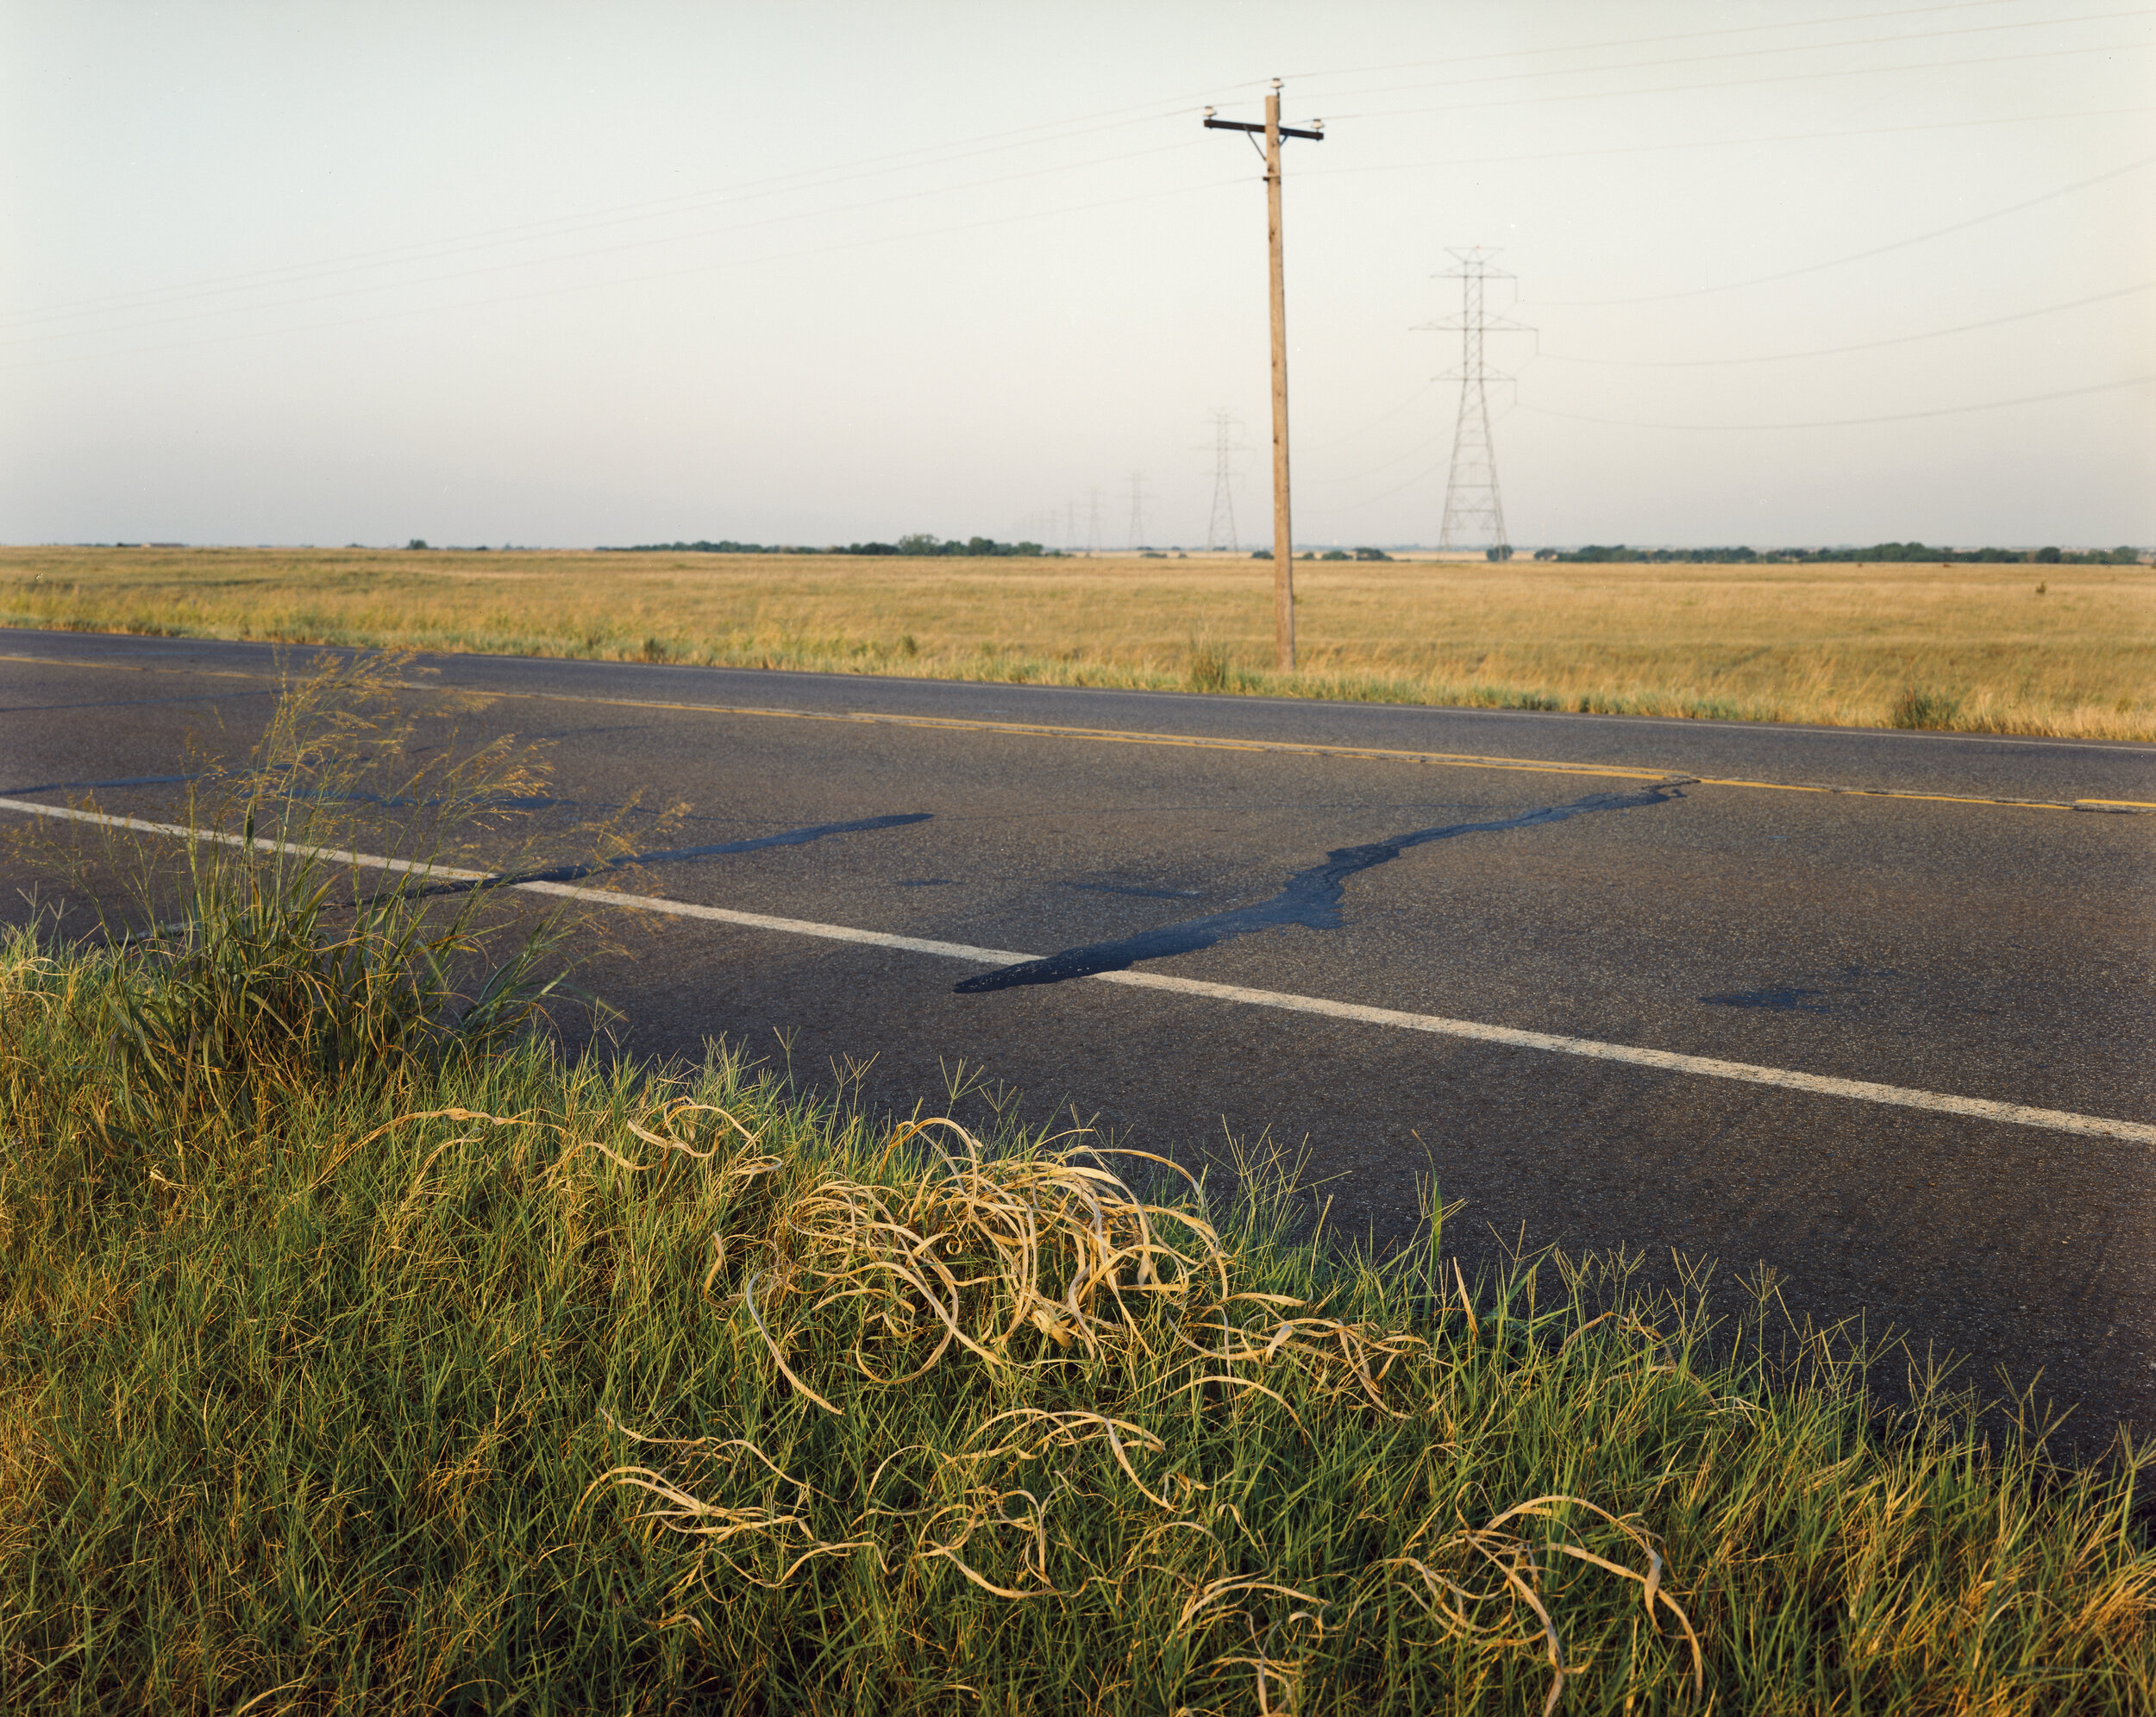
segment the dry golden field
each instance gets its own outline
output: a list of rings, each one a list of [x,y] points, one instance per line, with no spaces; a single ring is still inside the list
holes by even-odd
[[[1269,563],[1226,558],[981,560],[538,552],[0,548],[0,625],[617,660],[648,660],[1014,682],[1232,691],[1360,699],[2156,740],[2156,574],[2148,567],[1924,564],[1701,566],[1298,562],[1298,622],[1304,667],[1292,676],[1272,671]]]

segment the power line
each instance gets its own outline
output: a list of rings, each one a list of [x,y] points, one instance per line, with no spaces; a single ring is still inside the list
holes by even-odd
[[[1440,465],[1432,465],[1418,472],[1415,475],[1390,489],[1357,501],[1332,504],[1322,510],[1329,514],[1347,511],[1358,511],[1395,497],[1410,489],[1421,487],[1446,467]]]
[[[158,307],[161,304],[291,284],[363,268],[392,266],[398,260],[428,260],[508,245],[535,242],[614,225],[670,217],[701,208],[826,188],[864,179],[931,167],[1014,148],[1034,147],[1169,116],[1175,103],[1219,91],[1207,90],[1085,115],[900,152],[901,156],[933,157],[926,160],[884,159],[874,165],[841,163],[666,197],[640,201],[481,231],[476,234],[354,253],[305,264],[284,265],[266,269],[44,306],[0,315],[0,321],[25,323]],[[1661,41],[1677,41],[1796,27],[1794,23],[1743,27],[1734,30],[1714,30],[1587,45],[1576,49],[1557,47],[1523,51],[1536,53],[1580,51]],[[936,195],[1045,172],[1076,170],[1084,166],[1130,158],[1118,155],[954,185],[900,194],[906,197]],[[1849,15],[1842,19],[1810,22],[1825,22],[1893,18],[1947,9],[1927,6],[1908,11]],[[634,241],[628,247],[678,241],[711,235],[705,232]],[[1472,60],[1513,57],[1506,54],[1471,56],[1469,60],[1421,62],[1430,64],[1470,63]],[[574,257],[606,253],[603,248],[569,254]],[[838,213],[874,204],[814,212]],[[1915,40],[1918,37],[1907,35],[1877,40]],[[535,259],[536,265],[567,258]],[[2003,0],[1975,0],[1975,3],[2001,3]],[[2022,28],[2015,25],[1976,27],[1984,28]],[[2091,17],[2125,16],[2128,14],[2099,14]],[[1106,119],[1114,122],[1097,125],[1090,122]],[[1520,75],[1560,75],[1553,72]],[[2078,20],[2055,20],[2044,22],[2071,22]],[[1758,52],[1797,51],[1778,48]],[[723,233],[740,228],[713,229]],[[1581,70],[1626,69],[1604,67]]]
[[[1538,415],[1617,427],[1701,431],[1765,431],[1868,425],[1974,413],[2048,402],[2156,384],[2156,375],[2148,375],[2075,389],[1946,408],[1836,420],[1809,420],[1771,423],[1676,423],[1608,418],[1553,410],[1521,402],[1517,409]]]
[[[2147,376],[2091,387],[1925,411],[1842,420],[1825,420],[1771,424],[1682,424],[1643,423],[1570,413],[1520,403],[1515,409],[1541,416],[1615,427],[1701,431],[1758,431],[1868,425],[1999,410],[2156,384],[2156,376]],[[1326,514],[1361,511],[1425,484],[1443,467],[1432,465],[1390,489],[1357,501],[1332,504],[1319,510]]]
[[[2000,116],[1910,125],[1706,140],[1688,139],[1660,143],[1607,146],[1594,148],[1439,159],[1411,162],[1388,162],[1312,169],[1307,176],[1332,176],[1595,158],[1623,154],[1653,153],[1709,148],[1721,149],[1775,143],[1802,142],[1901,135],[1987,126],[2143,115],[2156,111],[2156,107],[2146,105],[2028,116]]]
[[[1581,358],[1539,351],[1537,357],[1565,363],[1612,367],[1668,368],[1718,367],[1785,361],[1868,351],[1976,331],[2114,300],[2156,288],[2156,281],[2147,281],[2111,291],[1951,328],[1833,348],[1747,357],[1660,360]]]
[[[1767,137],[1711,140],[1516,155],[1464,157],[1421,162],[1311,170],[1326,175],[1570,159],[1613,154],[1741,146],[1749,143],[1801,141],[1965,128],[1969,126],[2147,113],[2156,109],[2143,107],[2066,114],[2044,115],[1846,131],[1777,135]],[[1758,357],[1658,361],[1620,359],[1588,359],[1538,351],[1537,357],[1569,363],[1644,367],[1689,367],[1776,361],[1857,352],[1972,331],[2113,299],[2156,287],[2156,282],[2147,282],[2110,292],[1949,329],[1843,347]],[[1387,423],[1421,398],[1437,382],[1426,382],[1396,404],[1353,429],[1307,447],[1306,452],[1322,452],[1342,445]],[[1440,436],[1352,476],[1360,477],[1399,462],[1442,439]],[[1319,484],[1345,479],[1319,478]]]
[[[591,282],[462,301],[447,305],[431,305],[283,329],[251,329],[240,333],[197,341],[179,341],[100,354],[77,354],[0,367],[12,370],[36,367],[43,364],[76,361],[85,356],[125,356],[145,355],[240,340],[269,337],[280,334],[323,331],[400,317],[533,300],[576,292],[678,278],[727,267],[751,266],[831,254],[875,244],[894,242],[921,236],[937,236],[1006,224],[1016,221],[1057,216],[1194,191],[1223,188],[1241,179],[1206,181],[1196,185],[1063,207],[1050,210],[1036,210],[1012,216],[990,217],[976,222],[956,223],[937,229],[922,229],[872,239],[848,241],[753,258],[734,258],[676,269],[661,270],[604,281]],[[2147,158],[2088,180],[2083,180],[2031,199],[1944,228],[1918,235],[1866,251],[1810,265],[1774,275],[1683,292],[1606,300],[1550,300],[1532,301],[1555,307],[1620,307],[1635,304],[1658,302],[1769,283],[1862,260],[1942,236],[2010,215],[2150,165],[2156,158]],[[480,273],[502,272],[503,267],[544,266],[545,262],[570,260],[563,256],[469,272],[461,275],[390,283],[308,298],[243,307],[251,314],[373,291],[435,284]],[[1559,158],[1553,156],[1464,158],[1458,161],[1419,164],[1428,166],[1470,165],[1489,160],[1549,159]],[[236,313],[240,307],[230,310],[195,313],[144,326],[168,325],[179,322]],[[1639,146],[1642,148],[1724,147],[1728,143],[1748,140],[1726,140],[1724,143],[1708,142],[1670,145]],[[769,222],[756,222],[736,228],[713,229],[709,233],[683,236],[711,236],[733,231],[750,230]],[[0,345],[40,343],[54,337],[83,337],[44,335],[9,342],[0,342]],[[1804,136],[1750,141],[1807,141]],[[1871,135],[1861,132],[1846,134],[1812,134],[1817,135]],[[1893,128],[1896,130],[1940,128]],[[2125,112],[2147,111],[2144,109],[2116,110]],[[830,214],[844,210],[825,210]],[[590,252],[577,254],[600,254]]]
[[[1377,417],[1367,421],[1356,429],[1319,442],[1305,446],[1305,453],[1325,451],[1355,439],[1395,417],[1422,398],[1438,382],[1434,379],[1425,383],[1405,398]]]
[[[1970,34],[2060,26],[2152,16],[2156,8],[2140,8],[2064,18],[2035,20],[1811,43],[1793,44],[1655,60],[1563,68],[1551,68],[1328,92],[1326,100],[1426,90],[1463,87],[1533,78],[1586,76],[1600,73],[1799,53],[1826,52],[1846,47],[1871,47]]]
[[[314,333],[412,316],[497,306],[682,278],[735,267],[756,266],[1037,220],[1054,218],[1246,184],[1246,177],[1240,176],[1050,209],[854,240],[754,257],[740,257],[608,279],[378,313],[276,329],[252,329],[232,334],[97,353],[66,354],[0,366],[0,373],[110,357],[132,357],[293,334]]]
[[[929,197],[950,194],[1144,156],[1194,148],[1192,143],[1173,143],[1081,162],[1037,169],[818,210],[805,210],[743,222],[487,265],[443,274],[425,275],[350,286],[298,298],[187,311],[128,326],[154,328],[224,316],[309,305],[371,293],[444,284],[493,274],[733,235],[803,220],[856,213]],[[80,336],[65,331],[0,340],[0,346],[20,346]],[[46,316],[45,321],[73,320],[92,315],[128,315],[132,311],[84,311]],[[229,288],[221,292],[205,291],[187,296],[226,296],[248,288]],[[159,308],[154,304],[135,307],[146,310]]]
[[[1885,12],[1872,12],[1799,20],[1608,41],[1595,43],[1507,50],[1470,56],[1450,56],[1422,61],[1394,63],[1291,74],[1299,78],[1357,75],[1369,72],[1407,70],[1424,66],[1475,63],[1482,60],[1571,52],[1589,52],[1782,29],[1827,27],[1839,24],[1887,20],[1947,11],[1971,10],[1988,5],[2019,3],[2019,0],[1946,0],[1940,3]]]
[[[455,235],[87,298],[6,313],[5,321],[91,313],[101,308],[124,308],[146,297],[157,303],[213,289],[244,290],[248,283],[291,284],[285,278],[298,273],[304,278],[363,267],[392,266],[397,259],[424,260],[495,244],[528,242],[608,224],[662,218],[716,204],[798,193],[874,177],[916,171],[1015,148],[1035,147],[1170,116],[1187,103],[1244,87],[1239,83],[1156,97],[1150,100],[899,151],[655,198],[642,199]],[[1536,48],[1388,66],[1345,68],[1307,75],[1329,77],[1561,53],[1574,53],[1850,22],[1881,21],[2005,3],[2009,0],[1963,0],[1959,3]]]
[[[1973,228],[2065,197],[2156,164],[2156,156],[2148,156],[2001,209],[1869,249],[1774,273],[1714,286],[1623,298],[1599,300],[1532,300],[1544,307],[1611,307],[1671,301],[1777,282],[1872,258]]]
[[[2021,65],[2033,60],[2140,50],[2152,45],[2147,41],[2090,45],[2083,47],[2040,51],[1896,66],[1866,66],[1743,79],[1717,79],[1711,82],[1514,97],[1499,101],[1364,110],[1332,116],[1335,119],[1359,119],[1438,113],[1453,115],[1517,106],[1709,91],[1720,91],[1800,81],[2004,64]]]
[[[242,291],[247,282],[281,283],[271,277],[330,273],[363,266],[384,266],[416,251],[456,254],[444,246],[473,248],[526,241],[623,222],[662,218],[709,206],[823,189],[865,179],[936,166],[1015,148],[1038,147],[1187,112],[1183,104],[1221,91],[1203,91],[1123,108],[909,150],[862,162],[844,162],[654,199],[645,199],[471,233],[188,281],[8,313],[8,319],[67,313],[147,297],[155,298],[219,286]],[[996,140],[1074,126],[1084,127],[1024,141],[1000,142]],[[941,159],[908,161],[904,157],[941,152]],[[1112,124],[1091,124],[1094,119],[1114,119]],[[1136,119],[1115,119],[1122,114],[1138,114]]]
[[[1446,442],[1451,438],[1451,431],[1440,430],[1438,434],[1386,459],[1336,476],[1303,479],[1304,483],[1332,487],[1344,482],[1357,481],[1383,472]],[[1434,378],[1431,386],[1453,377]]]

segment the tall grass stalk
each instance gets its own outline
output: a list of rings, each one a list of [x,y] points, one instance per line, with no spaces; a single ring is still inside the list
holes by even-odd
[[[227,1133],[292,1089],[322,1079],[396,1081],[405,1069],[445,1055],[483,1054],[513,1040],[563,988],[567,938],[585,920],[486,884],[567,850],[611,855],[623,849],[622,816],[542,830],[534,812],[549,805],[542,755],[510,735],[467,746],[456,739],[454,707],[416,708],[403,656],[323,660],[287,677],[266,727],[243,761],[197,755],[171,833],[149,832],[121,821],[22,824],[13,837],[56,885],[55,912],[71,905],[112,965],[115,981],[83,990],[78,1030],[97,1045],[110,1076],[101,1113],[107,1131],[152,1139],[208,1125]]]
[[[2053,1465],[2031,1422],[1992,1436],[1937,1389],[1894,1414],[1865,1394],[1865,1354],[1774,1313],[1716,1327],[1693,1298],[1647,1294],[1622,1260],[1551,1258],[1470,1284],[1447,1262],[1437,1211],[1422,1246],[1382,1259],[1311,1244],[1287,1184],[1196,1185],[1158,1163],[1014,1131],[985,1141],[935,1120],[881,1126],[726,1055],[671,1079],[512,1042],[484,1055],[408,1055],[392,1084],[369,1062],[258,1064],[277,1102],[185,1108],[171,1084],[144,1096],[131,1139],[153,1172],[108,1175],[115,1074],[86,1025],[115,1006],[155,1012],[170,965],[17,936],[0,951],[0,1707],[26,1710],[1354,1711],[2141,1711],[2156,1695],[2156,1561],[2136,1511],[2139,1451],[2084,1468]]]

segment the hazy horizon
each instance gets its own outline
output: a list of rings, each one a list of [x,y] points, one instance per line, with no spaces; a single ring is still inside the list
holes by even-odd
[[[1236,523],[1244,549],[1269,537],[1263,193],[1248,142],[1199,126],[1204,105],[1248,119],[1277,74],[1291,122],[1326,120],[1325,141],[1288,145],[1286,220],[1298,545],[1434,543],[1457,399],[1457,335],[1417,330],[1458,311],[1451,251],[1482,244],[1514,278],[1489,308],[1534,330],[1490,335],[1495,452],[1511,541],[1538,545],[2096,547],[2156,541],[2156,162],[2148,13],[2006,0],[1862,9],[1660,0],[1617,11],[1564,0],[1447,15],[1409,5],[1006,8],[951,4],[767,9],[275,6],[5,6],[8,251],[0,266],[0,540],[582,546],[703,539],[836,544],[919,531],[1119,550],[1130,541],[1131,476],[1143,473],[1142,541],[1200,544],[1213,500],[1213,413],[1242,420]]]

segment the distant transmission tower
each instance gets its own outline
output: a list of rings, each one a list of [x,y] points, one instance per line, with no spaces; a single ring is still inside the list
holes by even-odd
[[[1232,505],[1233,457],[1245,449],[1238,438],[1239,422],[1232,411],[1223,408],[1212,414],[1215,437],[1211,448],[1215,454],[1215,479],[1211,517],[1206,531],[1206,548],[1210,551],[1239,552]]]
[[[1127,532],[1127,550],[1134,553],[1145,545],[1144,511],[1145,478],[1143,473],[1134,472],[1130,474],[1130,512]]]
[[[1509,550],[1492,443],[1486,388],[1488,379],[1510,380],[1510,377],[1487,370],[1483,354],[1486,331],[1525,331],[1522,324],[1486,316],[1484,287],[1487,279],[1514,278],[1489,266],[1489,253],[1477,248],[1450,251],[1460,266],[1436,278],[1457,279],[1463,282],[1463,310],[1457,319],[1420,325],[1426,329],[1461,332],[1462,348],[1458,368],[1440,379],[1459,379],[1461,385],[1453,452],[1439,536],[1439,549],[1483,548],[1507,558]]]
[[[1088,556],[1096,555],[1100,552],[1102,521],[1102,498],[1100,490],[1095,487],[1090,492],[1086,552]]]

